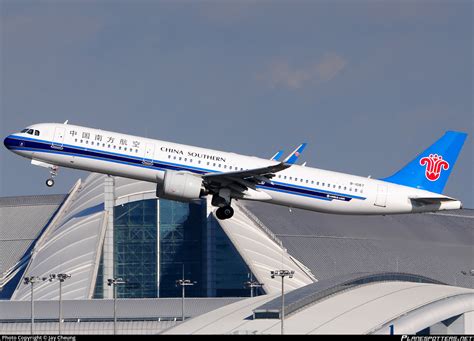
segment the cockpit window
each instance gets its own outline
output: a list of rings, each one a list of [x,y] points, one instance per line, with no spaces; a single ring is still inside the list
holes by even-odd
[[[27,134],[33,135],[34,130],[32,129],[28,129]]]
[[[20,132],[22,133],[26,133],[28,130],[29,129],[24,129]]]
[[[41,133],[37,130],[35,130],[34,133],[35,136],[39,136],[40,134]]]

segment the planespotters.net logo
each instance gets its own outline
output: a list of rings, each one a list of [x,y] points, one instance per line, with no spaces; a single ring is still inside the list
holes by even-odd
[[[447,170],[449,169],[449,164],[445,159],[444,161],[442,156],[437,154],[431,154],[427,157],[421,158],[419,162],[421,166],[426,166],[425,171],[425,176],[428,180],[432,181],[436,181],[440,176],[442,169]]]
[[[412,336],[408,335],[403,335],[401,338],[402,341],[474,341],[474,336],[469,335],[467,336],[459,335],[461,336],[445,335],[430,335],[422,336],[416,335]]]

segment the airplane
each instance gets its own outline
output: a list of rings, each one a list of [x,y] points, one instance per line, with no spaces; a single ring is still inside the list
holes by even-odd
[[[31,164],[49,168],[51,177],[46,180],[46,186],[52,187],[59,167],[66,167],[156,183],[156,195],[161,198],[189,202],[208,196],[212,196],[211,204],[217,208],[215,213],[218,219],[230,219],[233,215],[232,200],[247,200],[262,201],[289,207],[336,214],[377,215],[429,212],[462,208],[461,201],[441,194],[467,137],[467,133],[447,131],[442,137],[393,175],[382,179],[376,179],[307,167],[288,162],[297,157],[306,144],[301,145],[283,161],[272,160],[140,137],[68,124],[67,120],[64,124],[52,123],[35,124],[4,138],[4,144],[10,151],[31,160]]]

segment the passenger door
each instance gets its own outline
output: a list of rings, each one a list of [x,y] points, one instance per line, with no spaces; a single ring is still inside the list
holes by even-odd
[[[384,184],[379,184],[377,188],[377,192],[376,199],[374,205],[377,206],[382,207],[386,207],[387,194],[388,190],[388,186]]]
[[[55,130],[54,137],[52,143],[52,148],[59,149],[63,149],[64,140],[65,136],[65,128],[63,127],[57,127]]]
[[[146,144],[144,158],[142,163],[148,165],[153,165],[154,150],[155,146],[154,144]]]

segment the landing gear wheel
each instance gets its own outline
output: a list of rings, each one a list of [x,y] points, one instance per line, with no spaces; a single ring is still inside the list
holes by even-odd
[[[54,180],[52,179],[48,179],[46,180],[46,184],[49,188],[50,187],[54,186]]]
[[[223,220],[231,218],[233,216],[234,212],[233,208],[230,206],[226,206],[218,209],[217,208],[216,214],[217,218],[221,220]]]

